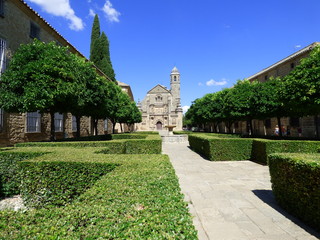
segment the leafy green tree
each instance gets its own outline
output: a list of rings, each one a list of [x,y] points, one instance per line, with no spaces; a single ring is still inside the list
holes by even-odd
[[[132,124],[141,122],[142,120],[141,112],[140,112],[135,103],[136,102],[131,101],[128,96],[128,98],[126,98],[130,101],[121,109],[119,109],[118,117],[118,121],[119,121],[121,128],[121,132],[122,130],[122,125],[120,124],[127,124],[129,128]],[[125,101],[127,101],[126,99]]]
[[[284,103],[281,99],[281,89],[282,83],[280,78],[272,78],[265,82],[256,82],[253,86],[253,92],[254,92],[252,101],[253,105],[253,118],[258,119],[264,119],[272,117],[276,117],[278,123],[279,129],[282,129],[281,124],[281,117],[290,116],[289,112],[287,108],[285,108]],[[282,136],[282,131],[279,131],[279,135]]]
[[[224,106],[225,110],[224,111],[226,115],[226,119],[232,122],[240,120],[246,120],[250,122],[249,126],[251,134],[253,133],[252,126],[252,120],[254,116],[254,103],[252,102],[254,93],[253,90],[253,84],[246,80],[240,80],[235,84],[233,88],[230,89],[228,93],[225,97]],[[227,126],[230,132],[231,125],[229,123]]]
[[[110,113],[114,108],[117,104],[115,96],[117,91],[115,83],[112,82],[103,77],[98,76],[95,80],[88,83],[87,86],[88,91],[85,92],[85,98],[87,95],[87,99],[84,105],[84,112],[82,112],[82,115],[91,117],[95,134],[98,135],[98,119],[105,119],[109,117]]]
[[[316,46],[310,53],[309,57],[303,58],[298,66],[286,76],[283,79],[283,84],[281,90],[281,95],[286,107],[290,111],[292,115],[300,116],[313,115],[315,116],[315,122],[318,122],[317,116],[320,112],[320,47]],[[316,128],[317,133],[317,137],[319,137],[319,132]]]
[[[68,52],[67,48],[59,46],[53,42],[47,44],[35,39],[32,43],[21,46],[15,53],[6,72],[1,76],[0,93],[1,97],[0,102],[0,107],[9,112],[28,112],[39,111],[42,113],[50,113],[51,119],[51,135],[50,139],[54,140],[55,136],[54,115],[55,112],[66,112],[70,110],[69,102],[74,96],[77,79],[73,67],[74,55]]]
[[[80,137],[80,122],[81,116],[91,116],[95,119],[93,120],[95,132],[97,133],[97,124],[98,120],[95,117],[97,109],[99,109],[100,105],[104,103],[106,98],[105,91],[107,87],[105,78],[99,76],[96,71],[91,62],[86,61],[85,59],[77,56],[74,62],[75,75],[77,79],[77,84],[75,88],[75,92],[74,97],[70,99],[69,104],[73,106],[70,112],[76,117],[77,127],[77,137]]]
[[[185,120],[190,122],[192,126],[198,126],[203,123],[203,119],[201,115],[199,110],[201,107],[201,99],[195,99],[192,103],[189,109],[188,110],[185,115]]]
[[[193,126],[199,126],[199,124],[212,124],[216,132],[217,126],[220,122],[224,121],[228,123],[229,121],[229,113],[224,104],[226,94],[231,90],[229,89],[225,89],[219,92],[207,94],[205,96],[194,101],[185,115],[185,121],[189,124]]]
[[[115,127],[116,123],[120,123],[120,118],[123,122],[127,116],[125,115],[126,109],[130,103],[131,102],[128,95],[122,91],[122,89],[118,86],[114,84],[113,89],[110,96],[109,100],[113,103],[108,105],[108,120],[109,118],[113,125],[113,131],[111,132],[115,133]]]

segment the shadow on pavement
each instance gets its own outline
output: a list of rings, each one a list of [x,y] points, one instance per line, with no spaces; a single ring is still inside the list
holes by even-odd
[[[281,214],[285,217],[290,220],[303,229],[307,232],[316,237],[320,239],[320,233],[305,224],[300,220],[287,212],[282,208],[278,205],[272,192],[272,190],[253,190],[252,192],[259,198],[264,202],[270,206]]]

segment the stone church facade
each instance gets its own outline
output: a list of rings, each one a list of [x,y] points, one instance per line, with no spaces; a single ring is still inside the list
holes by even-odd
[[[142,114],[142,122],[136,125],[136,131],[159,131],[166,128],[167,125],[175,126],[174,130],[182,130],[183,111],[181,107],[180,98],[180,73],[176,67],[174,67],[171,72],[170,77],[170,89],[167,89],[166,87],[159,84],[157,85],[149,91],[143,101],[138,102],[138,107]]]

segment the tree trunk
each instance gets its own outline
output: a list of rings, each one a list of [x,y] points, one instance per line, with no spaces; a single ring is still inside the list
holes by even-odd
[[[250,128],[250,134],[252,137],[253,133],[253,128],[252,119],[249,120]]]
[[[227,123],[226,121],[226,126],[228,130],[228,133],[232,133],[231,130],[232,122],[228,121]]]
[[[122,133],[123,133],[122,123],[120,123],[121,134]]]
[[[81,123],[80,125],[81,120],[81,116],[76,116],[76,124],[77,128],[76,137],[79,138],[80,138],[81,134],[80,135],[81,131],[80,127]]]
[[[314,117],[315,131],[316,129],[315,133],[317,133],[315,135],[318,140],[319,136],[318,120],[319,121],[318,115],[315,115]]]
[[[54,113],[55,115],[54,111],[50,110],[50,117],[51,121],[50,128],[51,128],[50,131],[50,141],[55,141],[55,128]]]
[[[94,121],[94,131],[96,137],[98,134],[98,119],[94,119],[93,123]]]
[[[282,133],[281,119],[280,117],[277,117],[279,131],[279,135],[282,139],[283,134]]]

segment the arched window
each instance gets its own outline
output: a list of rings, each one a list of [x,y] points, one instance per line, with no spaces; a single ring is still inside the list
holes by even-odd
[[[174,81],[178,80],[177,79],[176,75],[175,77],[174,75]]]
[[[156,102],[161,102],[162,101],[162,97],[160,96],[156,96],[155,100],[156,98]]]

